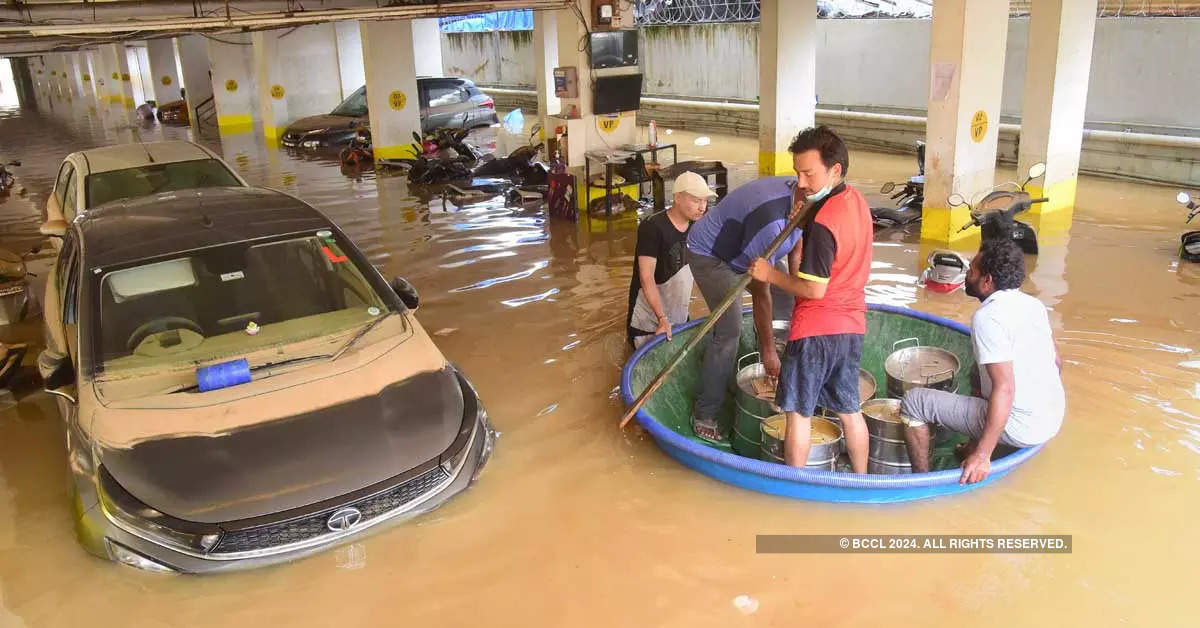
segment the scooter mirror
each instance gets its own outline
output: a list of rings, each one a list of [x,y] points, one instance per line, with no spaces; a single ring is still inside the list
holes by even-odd
[[[966,202],[962,195],[957,193],[954,193],[949,196],[947,200],[952,207],[956,207],[966,205]]]
[[[1028,179],[1034,179],[1043,176],[1046,172],[1046,164],[1041,162],[1032,165],[1030,169],[1028,175]]]
[[[887,182],[881,187],[880,192],[886,194],[892,192],[895,188],[895,183],[891,182]]]
[[[422,140],[421,136],[417,133],[413,131],[412,136],[414,140],[418,145],[422,144]]]
[[[1179,204],[1186,206],[1191,202],[1190,196],[1185,192],[1180,191],[1177,196],[1176,199]]]

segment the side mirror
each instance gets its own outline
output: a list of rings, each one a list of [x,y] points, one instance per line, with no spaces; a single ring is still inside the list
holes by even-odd
[[[1028,179],[1031,180],[1045,175],[1046,171],[1046,165],[1043,161],[1032,165],[1028,173]]]
[[[895,188],[895,182],[887,182],[880,188],[880,192],[886,194],[892,192]]]
[[[952,207],[956,207],[966,205],[966,202],[962,195],[958,193],[954,193],[949,196],[947,200]]]
[[[67,229],[67,224],[65,220],[57,219],[53,220],[48,220],[39,227],[39,232],[43,235],[53,237],[65,238]]]
[[[1177,202],[1182,205],[1187,206],[1191,203],[1191,199],[1188,193],[1180,191],[1176,198]]]
[[[407,308],[414,311],[419,307],[419,296],[415,287],[408,281],[401,277],[395,277],[391,283],[391,287]]]

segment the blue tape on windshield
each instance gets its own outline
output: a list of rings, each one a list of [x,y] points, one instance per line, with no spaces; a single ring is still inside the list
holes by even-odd
[[[251,373],[247,359],[240,359],[200,368],[196,370],[197,381],[200,392],[206,392],[251,382]]]

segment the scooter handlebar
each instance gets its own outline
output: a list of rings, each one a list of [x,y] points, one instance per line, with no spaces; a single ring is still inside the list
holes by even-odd
[[[1050,199],[1047,197],[1043,197],[1041,198],[1031,199],[1029,204],[1047,203]]]

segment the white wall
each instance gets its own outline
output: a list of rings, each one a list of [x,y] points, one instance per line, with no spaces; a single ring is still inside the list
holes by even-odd
[[[536,65],[532,47],[532,31],[498,31],[485,33],[443,33],[441,38],[443,65],[445,75],[467,78],[478,84],[516,86],[533,88],[536,84]]]
[[[341,99],[345,99],[356,90],[364,85],[366,81],[362,50],[361,31],[358,21],[339,21],[334,24],[336,35],[341,91]]]
[[[1089,123],[1120,123],[1137,126],[1200,127],[1196,104],[1200,99],[1200,18],[1127,18],[1097,20],[1086,118]],[[824,19],[818,21],[817,95],[821,104],[923,110],[928,106],[930,21],[917,19]],[[757,53],[758,24],[724,24],[642,28],[641,52],[646,94],[755,101],[758,97]],[[470,78],[483,85],[534,86],[531,40],[516,39],[509,33],[442,34],[445,73]],[[1002,113],[1018,116],[1022,103],[1029,19],[1016,18],[1009,21]],[[499,39],[517,43],[503,52]]]
[[[329,112],[341,102],[341,88],[339,61],[334,24],[321,24],[301,27],[278,39],[279,50],[284,59],[281,85],[285,86],[285,95],[288,117],[292,119]]]

